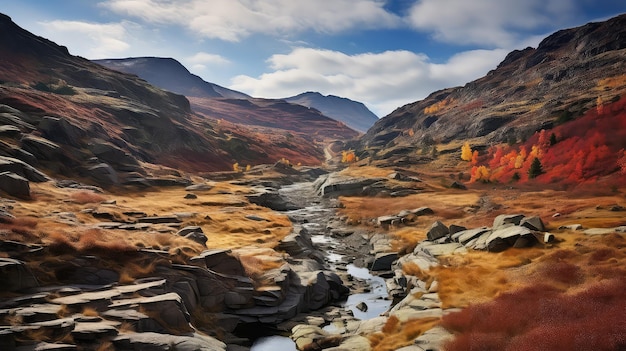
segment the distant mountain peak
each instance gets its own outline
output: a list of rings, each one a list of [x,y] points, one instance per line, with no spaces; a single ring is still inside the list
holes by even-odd
[[[186,67],[174,58],[166,57],[128,57],[130,58],[107,59],[93,60],[95,62],[108,68],[120,71],[126,73],[134,74],[154,85],[173,92],[187,96],[194,97],[219,98],[246,99],[251,98],[248,95],[205,81],[200,77],[191,73]]]
[[[289,102],[301,105],[319,110],[322,114],[344,123],[351,128],[361,132],[366,132],[379,118],[373,113],[362,103],[343,97],[332,95],[324,95],[318,92],[308,91],[298,95],[283,99]]]

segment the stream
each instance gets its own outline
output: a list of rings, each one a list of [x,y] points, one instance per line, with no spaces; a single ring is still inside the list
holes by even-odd
[[[295,225],[299,225],[311,232],[311,240],[325,255],[326,263],[331,270],[340,270],[345,271],[355,279],[366,282],[368,287],[367,292],[350,294],[347,300],[343,302],[342,307],[351,310],[355,318],[362,320],[373,318],[388,310],[391,304],[384,279],[371,274],[367,268],[361,268],[351,264],[351,258],[340,252],[336,249],[342,244],[330,235],[328,224],[336,215],[335,209],[338,204],[336,199],[321,198],[314,193],[313,183],[307,182],[284,186],[279,190],[279,194],[288,201],[299,207],[300,209],[284,212]],[[289,337],[274,335],[257,339],[251,347],[251,351],[297,351],[296,345]],[[332,333],[335,329],[331,323],[323,329]],[[368,306],[364,311],[360,310],[357,305],[362,302]],[[338,229],[350,229],[346,227]]]

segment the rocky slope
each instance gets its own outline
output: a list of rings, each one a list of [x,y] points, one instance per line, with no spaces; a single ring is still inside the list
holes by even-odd
[[[0,156],[7,157],[3,171],[32,166],[50,175],[82,178],[101,186],[124,184],[149,185],[152,178],[167,176],[173,178],[180,177],[180,172],[171,170],[164,171],[164,166],[184,171],[211,171],[232,169],[234,163],[247,164],[274,163],[283,157],[294,163],[319,164],[324,158],[322,147],[316,143],[324,138],[353,136],[357,133],[325,117],[322,124],[314,124],[304,133],[287,134],[259,127],[255,129],[224,123],[193,112],[187,99],[183,96],[162,90],[133,75],[122,73],[69,54],[67,49],[22,29],[3,14],[0,18],[0,113],[1,129]],[[6,185],[15,183],[11,175],[4,175]],[[285,111],[281,117],[288,119],[292,111]],[[272,120],[272,109],[264,118]],[[304,124],[309,120],[305,117],[297,122]],[[322,115],[312,112],[313,120]],[[312,129],[320,129],[319,133],[312,133]],[[14,174],[20,176],[25,174],[20,171]]]
[[[378,121],[378,117],[373,113],[363,104],[349,99],[331,95],[325,96],[317,92],[306,92],[296,96],[285,98],[285,101],[317,109],[325,115],[339,121],[341,121],[351,128],[364,133],[376,122]]]
[[[448,143],[454,140],[471,139],[482,145],[504,142],[514,143],[526,139],[539,129],[549,129],[556,124],[582,115],[585,111],[607,102],[614,101],[626,92],[626,64],[623,59],[626,47],[626,14],[604,22],[588,24],[577,28],[561,30],[543,40],[536,49],[528,48],[511,52],[496,68],[483,77],[468,83],[464,86],[445,89],[433,93],[423,100],[403,106],[377,122],[360,141],[359,147],[363,150],[368,148],[372,154],[378,150],[386,150],[395,154],[408,154],[423,146]]]

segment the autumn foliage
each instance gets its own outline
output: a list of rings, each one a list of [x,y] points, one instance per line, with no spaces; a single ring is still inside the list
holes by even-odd
[[[534,182],[549,184],[572,184],[591,183],[609,175],[619,177],[618,182],[626,181],[626,118],[626,98],[612,103],[602,103],[601,108],[590,109],[582,117],[561,125],[548,132],[544,130],[536,133],[523,144],[515,146],[498,145],[490,148],[487,153],[478,157],[472,155],[468,143],[462,147],[462,160],[472,161],[471,180],[507,183],[512,181],[527,182],[530,178]],[[530,172],[535,157],[541,165],[541,173]]]
[[[611,280],[597,283],[585,290],[574,293],[566,293],[548,285],[536,285],[501,295],[492,302],[470,306],[462,311],[444,316],[441,323],[444,327],[457,333],[457,337],[446,345],[445,350],[451,351],[462,350],[621,350],[626,347],[626,279],[621,277]]]

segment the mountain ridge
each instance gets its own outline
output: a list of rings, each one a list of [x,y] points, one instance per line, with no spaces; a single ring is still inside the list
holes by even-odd
[[[317,109],[323,114],[332,118],[343,122],[350,127],[356,130],[365,133],[379,118],[367,108],[363,103],[346,98],[333,95],[324,95],[318,92],[313,92],[309,91],[290,97],[284,99],[286,101]]]

